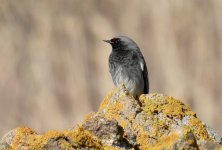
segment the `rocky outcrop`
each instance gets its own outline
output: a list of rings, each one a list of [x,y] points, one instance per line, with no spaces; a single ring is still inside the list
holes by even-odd
[[[221,136],[208,126],[198,119],[195,113],[187,106],[180,101],[171,97],[160,94],[149,94],[140,96],[139,100],[135,100],[127,91],[123,85],[108,94],[102,102],[98,111],[88,115],[83,122],[72,129],[63,132],[53,131],[49,131],[41,135],[28,128],[17,128],[7,133],[0,141],[0,149],[67,149],[139,149],[143,150],[150,149],[217,149],[222,149],[222,143]]]

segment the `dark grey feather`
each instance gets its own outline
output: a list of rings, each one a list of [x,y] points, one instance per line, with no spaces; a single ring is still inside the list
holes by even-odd
[[[129,91],[136,97],[137,97],[141,94],[146,94],[150,91],[149,90],[148,71],[147,68],[144,58],[139,48],[135,42],[129,38],[124,36],[120,36],[114,38],[110,40],[105,40],[105,42],[111,43],[112,47],[112,51],[109,57],[109,68],[114,84],[117,86],[124,84]]]

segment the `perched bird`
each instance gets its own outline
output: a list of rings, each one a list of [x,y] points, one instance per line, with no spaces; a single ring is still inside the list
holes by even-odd
[[[112,47],[112,51],[109,57],[109,70],[111,74],[113,82],[114,82],[115,86],[120,86],[118,85],[124,84],[128,91],[136,98],[137,98],[142,94],[146,94],[149,92],[149,88],[148,73],[145,61],[143,56],[137,44],[131,39],[125,36],[119,36],[115,37],[110,40],[102,40],[105,42],[110,43]]]

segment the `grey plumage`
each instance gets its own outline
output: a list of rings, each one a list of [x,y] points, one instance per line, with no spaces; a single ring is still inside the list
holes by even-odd
[[[148,72],[145,61],[141,52],[139,48],[135,42],[129,38],[125,36],[117,36],[119,37],[115,37],[110,40],[104,40],[105,42],[110,43],[112,47],[112,51],[109,57],[109,70],[111,74],[113,82],[114,82],[115,86],[120,86],[118,85],[124,84],[131,94],[135,97],[141,96],[139,95],[142,94],[146,94],[150,91],[149,90]]]

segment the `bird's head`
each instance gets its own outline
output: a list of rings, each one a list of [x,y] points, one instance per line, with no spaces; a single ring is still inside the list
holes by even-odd
[[[113,49],[113,51],[117,51],[130,50],[138,49],[138,47],[136,43],[131,39],[125,36],[118,36],[116,37],[115,37],[110,40],[103,40],[103,41],[108,43],[111,44],[111,45]]]

